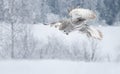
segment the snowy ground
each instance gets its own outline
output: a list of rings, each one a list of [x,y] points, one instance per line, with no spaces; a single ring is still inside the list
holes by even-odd
[[[24,61],[0,61],[0,74],[120,74],[120,64],[110,63],[92,63],[76,62],[66,61],[50,60],[46,60],[36,61],[38,60],[34,61],[29,61],[31,60],[27,61],[23,60]]]

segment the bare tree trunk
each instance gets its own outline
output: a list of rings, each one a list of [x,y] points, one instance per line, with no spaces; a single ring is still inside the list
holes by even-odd
[[[46,8],[45,7],[46,3],[45,5],[46,1],[47,0],[42,0],[42,4],[41,13],[41,19],[42,17],[41,22],[44,23],[45,23],[45,17],[46,19],[45,12],[46,14],[45,10]]]
[[[95,57],[96,50],[95,52],[95,50],[97,49],[92,49],[92,52],[91,61],[94,61]]]
[[[28,56],[28,35],[27,26],[25,26],[25,30],[26,28],[25,32],[24,41],[24,53],[23,58],[27,58]]]
[[[15,24],[11,23],[11,58],[15,58],[14,55],[14,25]]]
[[[14,16],[14,0],[11,0],[10,3],[10,17],[11,29],[11,58],[15,58],[14,53],[14,48],[15,44],[14,41],[15,43],[14,38],[15,40],[14,31],[14,24],[15,20],[13,16]]]

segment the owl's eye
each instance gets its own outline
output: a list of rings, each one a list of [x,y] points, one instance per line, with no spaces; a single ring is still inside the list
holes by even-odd
[[[66,33],[67,36],[69,33]]]

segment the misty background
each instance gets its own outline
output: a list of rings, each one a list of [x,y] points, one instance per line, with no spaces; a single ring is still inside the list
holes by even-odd
[[[8,23],[12,21],[10,20],[15,20],[12,22],[27,23],[46,23],[55,22],[55,21],[63,19],[69,17],[68,14],[68,9],[74,8],[76,7],[87,8],[92,10],[95,11],[98,17],[97,20],[100,21],[107,23],[108,25],[112,25],[116,22],[119,22],[120,20],[120,0],[0,0],[0,21],[2,22],[6,22]]]

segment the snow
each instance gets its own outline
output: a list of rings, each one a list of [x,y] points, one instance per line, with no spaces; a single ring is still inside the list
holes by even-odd
[[[113,59],[115,59],[116,53],[117,50],[120,49],[120,27],[118,26],[111,26],[113,27],[107,26],[109,27],[101,27],[101,30],[103,34],[103,38],[104,37],[101,43],[102,49],[104,52],[110,54]]]
[[[8,60],[10,61],[0,61],[0,74],[120,74],[120,64],[118,63],[92,63],[76,62],[68,61],[52,60],[33,60],[35,61],[27,60],[20,60],[22,61],[18,60],[17,61],[13,60],[12,61]]]

